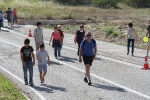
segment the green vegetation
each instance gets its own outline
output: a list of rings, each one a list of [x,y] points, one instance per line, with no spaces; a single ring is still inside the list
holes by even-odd
[[[18,90],[14,85],[15,84],[13,84],[9,81],[1,74],[0,75],[0,100],[26,100],[26,99]]]

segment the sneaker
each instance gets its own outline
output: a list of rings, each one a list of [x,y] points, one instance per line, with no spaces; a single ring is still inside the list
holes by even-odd
[[[54,58],[57,59],[57,57]]]
[[[91,85],[92,84],[90,78],[88,84],[90,87]]]
[[[84,79],[85,84],[86,83],[88,83],[88,81],[86,77]]]
[[[30,86],[34,86],[34,84],[32,83],[30,83]]]
[[[129,52],[127,52],[127,55],[129,55]]]
[[[25,85],[28,85],[28,82],[25,82]]]
[[[45,83],[45,79],[43,77],[43,82],[41,83]]]

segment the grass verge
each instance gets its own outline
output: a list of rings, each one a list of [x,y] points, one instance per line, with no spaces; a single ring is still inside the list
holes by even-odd
[[[0,73],[0,100],[26,100],[26,99],[16,87],[13,83],[12,83],[4,76]]]

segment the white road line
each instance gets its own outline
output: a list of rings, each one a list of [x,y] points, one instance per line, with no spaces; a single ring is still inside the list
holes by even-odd
[[[150,96],[143,94],[137,91],[131,89],[124,86],[111,81],[96,75],[91,73],[91,77],[92,76],[96,78],[104,81],[110,83],[114,85],[122,88],[128,91],[138,95],[145,98],[150,99]],[[77,70],[81,72],[86,72],[84,70],[77,68],[66,63],[55,59],[50,58],[53,60],[65,65],[69,67]],[[11,43],[1,40],[0,41],[1,41],[8,44],[21,48],[19,47],[22,47],[15,44]]]
[[[12,73],[1,66],[0,65],[0,69],[1,69],[6,72],[10,75],[18,80],[22,83],[24,84],[24,81],[22,80],[18,77]],[[38,95],[41,100],[46,100],[40,93],[31,87],[28,86],[28,88],[29,88],[34,92],[37,94],[37,97]],[[12,44],[11,43],[11,45],[12,45]]]
[[[142,66],[134,64],[124,61],[123,61],[117,59],[104,56],[100,55],[101,56],[97,56],[95,57],[101,58],[112,61],[122,64],[134,67],[139,68],[143,67]],[[10,30],[9,29],[10,32],[24,37],[29,37],[27,36],[14,31]],[[77,51],[77,49],[65,46],[62,47],[70,50]],[[48,41],[44,41],[46,43],[50,43]],[[32,37],[31,39],[33,39]],[[3,27],[3,29],[4,29],[4,28]]]

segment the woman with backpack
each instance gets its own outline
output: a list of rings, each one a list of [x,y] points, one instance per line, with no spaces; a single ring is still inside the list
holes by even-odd
[[[88,82],[88,85],[91,85],[90,72],[90,68],[92,65],[92,63],[96,56],[97,50],[96,42],[93,38],[92,40],[92,35],[89,31],[88,33],[87,31],[85,40],[82,41],[80,46],[79,53],[79,61],[81,64],[83,58],[83,63],[84,61],[86,71],[84,80],[87,84]],[[81,57],[82,55],[82,59]]]

